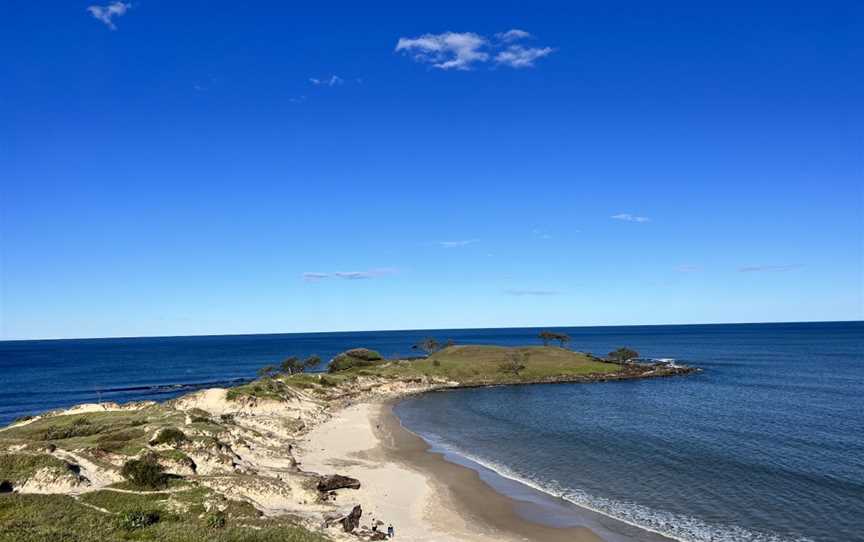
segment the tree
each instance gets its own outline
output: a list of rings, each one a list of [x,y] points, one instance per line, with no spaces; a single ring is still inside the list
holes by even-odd
[[[514,376],[518,376],[521,371],[525,369],[528,357],[526,353],[519,351],[508,352],[507,359],[499,364],[499,371],[503,373],[513,374]]]
[[[609,359],[617,363],[621,363],[622,364],[627,363],[631,360],[639,357],[639,353],[632,349],[624,347],[616,349],[608,354]]]
[[[435,339],[430,337],[424,339],[412,346],[412,349],[416,350],[420,350],[424,351],[427,356],[433,354],[442,348],[441,344]]]
[[[282,372],[286,373],[290,375],[304,371],[303,370],[303,364],[298,357],[294,356],[290,356],[281,362],[280,367]]]
[[[569,335],[565,333],[559,333],[547,330],[539,332],[538,337],[544,342],[544,346],[548,346],[551,341],[557,341],[562,348],[572,340]]]
[[[302,371],[306,372],[305,371],[313,368],[317,366],[321,363],[321,358],[316,355],[311,355],[304,360],[302,366]]]

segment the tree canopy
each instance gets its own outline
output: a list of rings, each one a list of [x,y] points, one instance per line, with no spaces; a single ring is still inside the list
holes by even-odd
[[[537,336],[544,342],[544,346],[548,346],[550,342],[554,341],[559,343],[562,348],[572,340],[569,335],[565,333],[560,333],[547,330],[543,330]]]
[[[608,356],[609,359],[618,363],[626,363],[631,360],[639,357],[639,353],[631,348],[621,347],[609,353]]]

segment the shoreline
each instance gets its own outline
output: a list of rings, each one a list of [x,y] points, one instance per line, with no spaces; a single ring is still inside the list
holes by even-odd
[[[363,510],[361,526],[368,527],[372,518],[384,521],[383,530],[392,522],[400,539],[423,541],[443,541],[512,542],[528,540],[543,542],[604,542],[601,538],[585,527],[556,528],[528,521],[514,511],[515,501],[497,492],[482,481],[476,471],[447,461],[439,455],[429,452],[429,445],[419,437],[403,428],[392,410],[393,401],[360,403],[346,407],[307,434],[299,446],[297,458],[304,471],[336,471],[360,479],[362,484],[360,490],[342,490],[336,498],[348,508],[359,503]]]
[[[404,397],[378,402],[362,402],[348,406],[334,413],[333,417],[306,434],[298,447],[297,458],[303,470],[317,472],[338,472],[361,480],[361,490],[339,491],[337,503],[348,509],[356,504],[362,505],[361,527],[370,528],[372,518],[383,521],[383,530],[392,522],[400,539],[424,541],[468,541],[598,542],[667,541],[671,539],[626,523],[546,493],[478,465],[464,464],[439,450],[403,426],[392,408]]]

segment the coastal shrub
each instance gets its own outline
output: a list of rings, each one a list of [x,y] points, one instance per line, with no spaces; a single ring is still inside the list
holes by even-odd
[[[75,420],[70,424],[66,425],[57,425],[49,427],[44,434],[43,440],[59,440],[77,437],[89,436],[94,435],[100,432],[102,428],[96,424],[91,423],[89,419],[83,417]]]
[[[122,513],[119,518],[119,524],[120,528],[127,531],[131,531],[144,528],[155,524],[159,522],[161,518],[161,513],[157,510],[129,510]]]
[[[138,488],[155,490],[164,488],[167,484],[168,480],[168,476],[154,455],[147,455],[139,459],[130,460],[123,464],[120,474],[133,486]]]
[[[639,357],[639,353],[632,349],[624,347],[616,349],[608,354],[609,359],[617,363],[626,363],[630,361]]]
[[[442,348],[442,345],[435,338],[431,337],[427,337],[410,347],[415,350],[421,350],[428,356],[436,352]]]
[[[210,529],[220,529],[224,528],[227,522],[224,512],[219,511],[210,513],[205,517],[205,522],[206,526]]]
[[[161,430],[151,441],[151,445],[155,445],[166,444],[174,446],[178,445],[187,440],[186,436],[182,431],[176,428],[170,427]]]
[[[374,365],[383,359],[381,355],[376,351],[363,348],[355,348],[342,353],[333,358],[328,368],[328,372],[335,372],[344,371],[356,367],[366,367]]]
[[[143,439],[145,432],[141,429],[128,429],[100,435],[96,440],[96,446],[103,451],[114,452],[118,452],[137,439]]]
[[[516,351],[508,352],[507,359],[503,361],[499,364],[499,371],[506,374],[512,374],[517,377],[519,373],[526,368],[527,354],[523,352]]]

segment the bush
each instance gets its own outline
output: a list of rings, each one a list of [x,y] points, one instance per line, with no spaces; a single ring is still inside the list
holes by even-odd
[[[220,511],[219,511],[206,515],[205,522],[208,528],[213,529],[220,529],[224,528],[227,522],[225,514]]]
[[[186,435],[180,430],[176,428],[170,427],[161,430],[150,442],[151,445],[158,445],[163,444],[176,445],[180,444],[186,440]]]
[[[96,439],[96,444],[99,449],[110,452],[115,452],[119,451],[128,445],[132,441],[144,437],[144,431],[140,429],[129,429],[101,435]]]
[[[148,455],[140,459],[127,461],[121,468],[121,475],[134,486],[143,489],[162,489],[167,485],[168,477],[163,468],[158,462],[156,457],[152,455]]]
[[[76,437],[89,436],[99,433],[102,428],[100,426],[92,424],[89,419],[81,417],[77,419],[69,425],[63,426],[53,426],[48,428],[43,437],[44,440],[58,440]]]
[[[366,367],[374,365],[383,359],[379,352],[363,348],[357,348],[349,350],[338,355],[332,360],[328,368],[328,372],[335,372],[344,371],[356,367]]]
[[[158,510],[129,510],[121,514],[119,518],[119,526],[124,530],[130,531],[144,528],[157,523],[160,521],[161,515]]]

